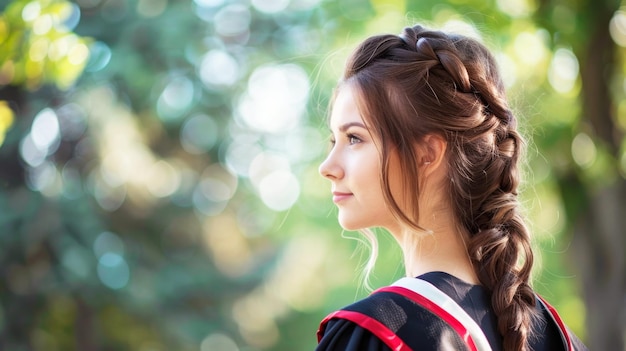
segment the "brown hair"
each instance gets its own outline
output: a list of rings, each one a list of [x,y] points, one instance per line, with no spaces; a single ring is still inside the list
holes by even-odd
[[[369,128],[381,139],[382,187],[388,204],[399,220],[418,229],[420,185],[418,179],[418,151],[415,147],[426,135],[437,134],[447,141],[446,158],[449,171],[448,194],[461,233],[467,233],[466,243],[469,256],[480,281],[492,294],[491,302],[498,319],[498,328],[503,337],[504,350],[527,350],[536,299],[529,282],[533,260],[529,234],[521,215],[517,194],[519,179],[519,163],[523,140],[516,129],[516,120],[508,105],[503,84],[494,58],[485,46],[472,38],[428,30],[420,26],[404,29],[400,36],[382,35],[368,38],[357,48],[348,61],[342,84],[350,84],[360,97],[357,103]],[[406,193],[414,195],[407,204],[400,205],[393,197],[389,185],[389,160],[392,153],[398,157]],[[405,213],[401,208],[408,208],[410,213]]]

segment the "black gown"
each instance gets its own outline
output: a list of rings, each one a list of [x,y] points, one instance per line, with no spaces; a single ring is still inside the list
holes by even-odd
[[[403,296],[390,292],[379,292],[371,295],[341,310],[356,311],[372,317],[386,325],[414,350],[468,350],[467,344],[448,323],[428,310]],[[451,275],[441,272],[432,272],[417,277],[430,283],[450,297],[480,326],[493,351],[503,350],[501,337],[497,330],[497,321],[490,302],[490,295],[486,289],[479,285],[471,285]],[[318,331],[319,343],[315,351],[388,351],[392,349],[371,332],[351,321],[340,318],[332,318]],[[538,317],[533,324],[533,333],[530,339],[530,349],[534,351],[544,351],[565,350],[559,328],[543,305],[537,302]],[[572,333],[567,330],[574,350],[587,350],[584,344]]]

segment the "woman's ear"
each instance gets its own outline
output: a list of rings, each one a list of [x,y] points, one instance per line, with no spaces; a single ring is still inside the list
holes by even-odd
[[[426,175],[427,175],[440,168],[444,164],[445,154],[447,146],[446,140],[441,136],[434,134],[429,134],[424,137],[421,144],[421,148],[422,150],[420,164]]]

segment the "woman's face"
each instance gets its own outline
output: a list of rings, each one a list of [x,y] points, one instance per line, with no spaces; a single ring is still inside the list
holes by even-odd
[[[347,230],[356,230],[371,227],[384,227],[388,229],[393,225],[395,221],[385,202],[380,180],[381,163],[380,161],[379,142],[370,132],[363,119],[356,105],[356,96],[353,88],[345,84],[339,91],[334,104],[330,119],[330,123],[332,147],[327,157],[319,167],[320,174],[330,180],[332,185],[333,202],[338,206],[338,219],[341,226]]]

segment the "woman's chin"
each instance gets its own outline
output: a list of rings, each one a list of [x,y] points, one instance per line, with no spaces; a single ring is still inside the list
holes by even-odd
[[[345,230],[351,231],[355,231],[367,228],[368,226],[364,225],[363,223],[359,221],[359,222],[353,220],[349,220],[340,218],[338,220],[341,227]]]

